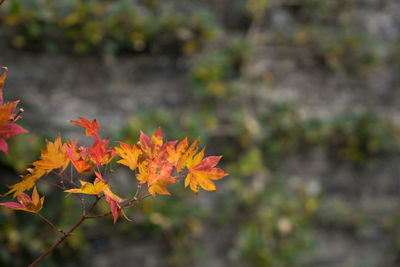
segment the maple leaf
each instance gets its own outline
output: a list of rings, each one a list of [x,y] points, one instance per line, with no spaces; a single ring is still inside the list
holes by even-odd
[[[25,191],[29,190],[34,187],[36,181],[42,177],[45,173],[45,171],[39,168],[30,169],[29,167],[28,172],[29,173],[24,176],[22,176],[22,181],[18,183],[8,187],[11,189],[6,193],[2,196],[10,195],[8,194],[14,193],[13,198],[14,198],[19,195]]]
[[[20,126],[14,123],[18,119],[18,115],[14,114],[13,113],[19,101],[9,102],[3,105],[2,89],[7,75],[8,69],[4,67],[0,67],[5,70],[0,77],[0,106],[1,104],[0,111],[0,150],[8,154],[8,146],[5,140],[6,139],[10,138],[22,133],[28,132]]]
[[[75,168],[78,172],[79,173],[89,172],[94,166],[95,165],[91,162],[91,158],[88,155],[86,146],[78,149],[77,146],[77,139],[75,142],[71,141],[72,142],[67,142],[65,146],[66,154],[68,156]]]
[[[75,120],[71,120],[71,122],[78,126],[80,126],[86,129],[86,135],[89,136],[94,136],[95,138],[99,138],[98,134],[96,133],[98,132],[100,128],[96,119],[95,119],[91,122],[85,118],[81,117],[78,117],[80,121]]]
[[[203,159],[204,155],[204,147],[203,150],[193,157],[189,157],[186,163],[189,172],[185,180],[185,188],[190,184],[190,189],[198,195],[200,185],[204,189],[208,191],[216,191],[216,185],[210,180],[217,180],[229,175],[219,168],[214,168],[218,163],[223,156],[210,156]]]
[[[140,155],[144,154],[143,153],[139,146],[135,144],[131,147],[127,144],[120,142],[120,147],[115,147],[113,148],[114,150],[122,159],[116,162],[129,167],[132,171],[136,169]]]
[[[157,180],[149,186],[148,190],[151,195],[155,198],[156,194],[169,195],[170,195],[169,191],[165,188],[168,186],[176,182],[176,178],[171,176],[172,177],[167,177],[160,179]]]
[[[155,133],[151,138],[151,139],[145,134],[141,131],[140,134],[140,146],[143,151],[146,155],[148,157],[151,159],[164,156],[164,155],[167,151],[166,148],[168,144],[173,145],[173,147],[176,143],[176,141],[170,142],[163,144],[163,139],[161,131],[161,130],[160,126],[157,131]]]
[[[96,165],[100,166],[101,165],[108,164],[112,159],[115,154],[114,150],[108,149],[109,141],[109,139],[101,140],[100,138],[96,138],[94,143],[93,146],[88,148],[90,156],[95,161]]]
[[[103,181],[99,180],[94,181],[94,183],[87,182],[80,180],[81,186],[82,187],[78,188],[66,190],[63,192],[74,193],[89,194],[93,195],[97,195],[101,193],[104,189],[108,187],[108,184]]]
[[[174,165],[178,165],[178,163],[182,157],[185,153],[188,147],[188,140],[186,136],[185,139],[178,143],[176,147],[176,149],[174,145],[170,144],[167,145],[167,151],[168,155],[167,160]]]
[[[48,173],[55,169],[61,168],[62,171],[64,171],[68,165],[70,160],[66,154],[66,150],[64,145],[62,144],[60,135],[58,135],[54,142],[49,142],[51,141],[46,140],[46,150],[42,150],[40,160],[33,163],[32,165],[36,167],[44,170]]]
[[[105,197],[106,201],[110,204],[111,213],[112,213],[114,221],[114,225],[115,224],[121,212],[125,218],[129,221],[131,221],[126,215],[123,210],[119,204],[120,203],[126,201],[126,199],[123,199],[118,196],[112,192],[110,187],[108,186],[103,190]],[[104,183],[104,180],[100,173],[99,173],[95,171],[96,176],[96,180],[94,181],[103,181]]]
[[[19,203],[15,202],[10,202],[0,203],[0,205],[4,206],[10,209],[17,210],[22,210],[30,212],[35,213],[39,212],[42,209],[44,201],[44,196],[40,198],[36,188],[35,186],[32,193],[32,197],[29,197],[26,193],[22,193],[17,196],[17,199]]]
[[[116,224],[116,222],[120,214],[122,213],[125,218],[129,221],[131,221],[131,219],[129,219],[121,207],[118,203],[117,201],[116,201],[112,198],[106,195],[105,196],[106,201],[110,204],[110,206],[111,212],[113,216],[114,224]]]
[[[186,161],[195,154],[198,150],[197,146],[199,142],[200,138],[196,139],[191,145],[188,149],[188,142],[187,137],[179,143],[176,147],[176,149],[175,150],[175,145],[173,143],[169,143],[166,148],[168,153],[168,155],[167,160],[177,167],[176,168],[176,169],[179,174],[186,165]]]
[[[104,192],[106,201],[110,204],[111,213],[112,213],[114,221],[114,225],[115,224],[120,214],[122,213],[125,218],[129,221],[132,221],[127,216],[119,204],[120,203],[124,201],[126,201],[126,199],[123,199],[112,193],[110,188],[109,187],[104,190]]]
[[[147,182],[148,182],[149,176],[149,165],[151,161],[150,159],[147,159],[139,163],[138,168],[138,172],[136,176],[136,179],[140,182],[138,183],[143,184]]]
[[[151,195],[155,198],[156,193],[161,194],[168,195],[170,194],[166,188],[166,186],[176,182],[176,177],[171,176],[173,169],[173,165],[166,160],[162,158],[156,158],[152,160],[148,159],[140,163],[139,166],[139,172],[137,176],[138,181],[142,184],[148,182],[148,190]]]

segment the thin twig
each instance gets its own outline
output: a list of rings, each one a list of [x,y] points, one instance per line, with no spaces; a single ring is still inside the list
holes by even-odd
[[[80,226],[84,220],[88,218],[88,214],[92,211],[98,202],[103,196],[104,195],[100,196],[96,196],[96,200],[95,201],[89,209],[86,214],[82,216],[72,228],[65,234],[55,243],[49,248],[39,257],[33,262],[29,265],[29,267],[33,267],[37,265],[40,262],[56,248],[70,235],[74,232],[74,230]]]
[[[138,202],[140,200],[148,197],[152,195],[150,194],[147,195],[139,198],[138,198],[135,196],[130,200],[121,206],[118,210],[122,211],[123,210],[126,208],[130,208],[135,206]],[[87,219],[101,218],[112,214],[112,212],[111,211],[106,213],[98,215],[86,216]]]
[[[52,223],[47,219],[40,214],[41,213],[35,213],[47,223],[54,229],[58,232],[62,233],[63,235],[67,235],[66,234],[62,229],[58,228]]]
[[[78,197],[80,199],[82,211],[83,213],[84,216],[85,214],[85,207],[84,196],[81,194],[79,194]]]
[[[40,179],[39,182],[43,182],[48,184],[59,188],[63,190],[66,188],[64,187],[63,187],[57,184],[47,181],[43,179]]]

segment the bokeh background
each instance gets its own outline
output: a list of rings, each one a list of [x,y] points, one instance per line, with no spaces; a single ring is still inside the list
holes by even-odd
[[[3,194],[37,158],[46,138],[53,140],[59,132],[63,138],[83,137],[83,131],[68,122],[80,116],[99,120],[104,136],[130,143],[137,142],[140,129],[150,135],[161,125],[165,137],[172,140],[188,136],[191,141],[200,136],[209,154],[223,155],[222,166],[231,175],[217,182],[218,194],[203,191],[197,196],[183,188],[183,184],[171,186],[172,195],[148,199],[127,213],[134,221],[119,220],[115,226],[111,217],[87,221],[65,243],[43,262],[42,266],[303,266],[398,266],[400,262],[400,155],[399,151],[400,101],[400,2],[395,0],[161,0],[6,0],[0,7],[0,65],[10,68],[4,91],[6,101],[20,99],[25,112],[19,124],[31,131],[10,140],[10,157],[2,155],[0,188]],[[1,208],[0,213],[0,266],[25,266],[52,244],[59,235],[33,215]],[[44,184],[39,184],[39,192],[47,196],[42,214],[64,229],[70,228],[81,215],[79,202]],[[134,177],[127,171],[118,169],[112,182],[114,191],[127,196],[136,189]],[[103,203],[96,212],[108,211],[107,204]]]

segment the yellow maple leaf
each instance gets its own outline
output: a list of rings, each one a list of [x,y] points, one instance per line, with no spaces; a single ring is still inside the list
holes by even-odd
[[[60,168],[64,171],[68,165],[70,161],[66,154],[66,150],[64,145],[62,144],[60,135],[58,135],[54,142],[47,141],[46,150],[42,150],[40,160],[33,163],[35,167],[45,170],[47,174],[52,170]]]
[[[114,150],[122,159],[116,162],[129,167],[132,171],[136,169],[140,155],[144,154],[143,153],[139,146],[135,144],[131,147],[127,144],[120,142],[120,147],[115,147],[113,148]]]
[[[108,184],[103,181],[99,180],[97,180],[93,183],[87,182],[80,180],[81,186],[82,187],[78,188],[66,190],[63,192],[74,193],[79,193],[86,194],[97,195],[101,193],[102,191],[108,187]]]
[[[19,195],[23,192],[29,190],[33,187],[34,187],[36,181],[42,177],[45,173],[45,171],[41,169],[37,168],[33,168],[35,169],[28,169],[28,173],[24,176],[22,176],[22,181],[11,186],[9,186],[10,190],[2,196],[10,195],[8,194],[14,193],[13,198],[14,198]]]
[[[208,191],[216,191],[216,187],[212,180],[217,180],[229,175],[221,169],[215,167],[218,163],[222,156],[210,156],[203,159],[204,155],[204,147],[203,150],[193,157],[189,157],[186,162],[187,167],[189,172],[185,180],[185,187],[190,186],[191,190],[197,194],[200,187]]]

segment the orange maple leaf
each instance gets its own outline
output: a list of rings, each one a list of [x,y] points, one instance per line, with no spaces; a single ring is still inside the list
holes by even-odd
[[[142,184],[148,182],[148,190],[151,195],[155,198],[156,193],[161,194],[168,195],[170,194],[165,187],[177,181],[175,177],[171,176],[173,169],[173,164],[169,163],[166,159],[160,158],[156,158],[152,160],[148,159],[140,163],[139,166],[139,172],[137,176],[138,181]]]
[[[172,145],[176,145],[176,141],[171,142],[163,143],[163,139],[161,131],[161,130],[160,126],[153,136],[152,136],[150,140],[149,137],[141,131],[140,134],[140,146],[142,150],[146,155],[146,157],[151,158],[149,159],[160,158],[167,152],[166,148],[168,144]]]
[[[214,168],[218,163],[222,156],[210,156],[203,159],[204,155],[204,147],[203,150],[193,157],[191,155],[186,162],[187,167],[189,172],[185,180],[185,188],[190,184],[191,190],[197,194],[198,194],[200,186],[204,189],[208,191],[216,191],[216,185],[210,180],[217,180],[229,175],[219,168]]]
[[[131,147],[127,144],[120,142],[120,147],[113,147],[114,150],[122,159],[116,162],[129,167],[132,171],[136,169],[140,155],[144,154],[143,153],[139,146],[135,144]]]
[[[191,157],[198,151],[198,147],[197,146],[199,142],[200,138],[196,139],[191,145],[188,149],[188,144],[187,137],[177,145],[175,150],[175,146],[172,142],[167,145],[168,158],[167,156],[168,161],[175,165],[177,171],[179,174],[186,164],[186,161]]]
[[[71,122],[78,126],[80,126],[86,129],[86,135],[89,136],[93,136],[96,138],[98,138],[99,137],[97,133],[98,132],[100,128],[96,119],[95,119],[91,122],[85,118],[81,117],[78,117],[80,121],[75,120],[71,120]]]
[[[165,177],[157,180],[150,185],[149,186],[148,190],[151,195],[155,198],[156,194],[169,195],[170,195],[170,192],[165,188],[168,186],[176,182],[176,178],[171,176],[169,177]]]
[[[46,145],[46,150],[42,150],[40,160],[33,163],[32,165],[36,167],[44,170],[48,173],[55,169],[61,168],[62,171],[64,171],[68,165],[70,160],[66,154],[66,150],[64,145],[62,144],[60,135],[58,135],[54,142],[49,142],[51,141],[46,140],[47,144]]]
[[[72,142],[67,142],[65,146],[66,151],[66,155],[68,156],[78,173],[82,173],[89,172],[94,166],[95,165],[91,162],[91,158],[88,155],[86,147],[78,148],[77,147],[77,139],[75,142],[71,141]]]
[[[178,143],[176,147],[176,149],[174,144],[168,144],[166,148],[168,153],[167,160],[174,165],[179,165],[180,160],[187,150],[188,146],[188,140],[186,136],[185,139]],[[180,172],[180,169],[182,168],[179,168],[178,172]]]
[[[36,188],[35,186],[32,193],[32,198],[27,195],[28,194],[22,193],[17,196],[17,199],[19,203],[15,202],[10,202],[0,203],[0,205],[4,206],[10,209],[17,210],[22,210],[30,212],[35,213],[39,212],[42,209],[44,201],[44,196],[40,198]]]

